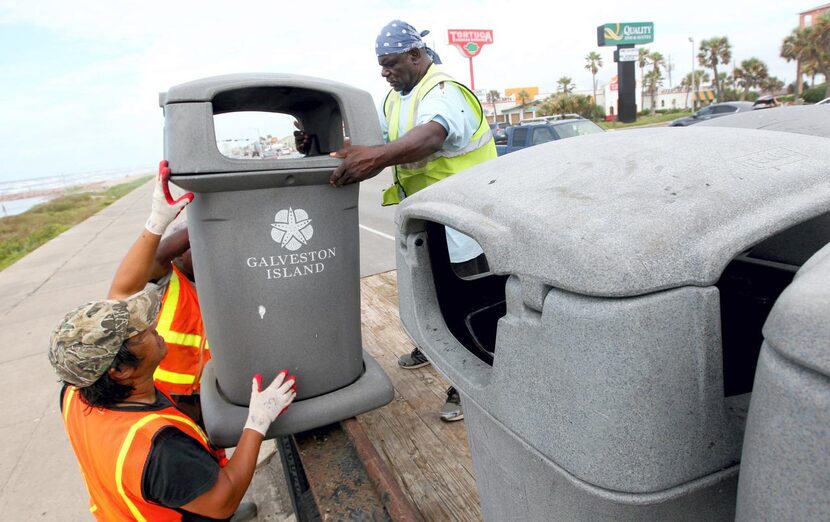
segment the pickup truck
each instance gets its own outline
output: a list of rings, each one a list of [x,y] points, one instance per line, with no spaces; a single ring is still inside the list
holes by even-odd
[[[524,148],[548,142],[575,136],[604,132],[602,128],[587,119],[569,119],[542,123],[523,124],[506,128],[506,142],[496,145],[497,155],[501,156]]]

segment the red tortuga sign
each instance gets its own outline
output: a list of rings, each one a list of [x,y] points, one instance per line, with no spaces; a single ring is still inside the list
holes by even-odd
[[[449,44],[457,46],[464,56],[471,58],[477,56],[484,45],[493,43],[493,30],[469,29],[448,29],[448,38]]]

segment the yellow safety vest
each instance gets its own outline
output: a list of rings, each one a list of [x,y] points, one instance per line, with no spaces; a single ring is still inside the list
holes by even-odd
[[[393,166],[394,184],[384,191],[382,205],[386,206],[400,203],[404,198],[417,192],[430,185],[470,167],[497,157],[494,140],[479,100],[468,88],[440,70],[433,63],[426,74],[413,89],[413,96],[410,104],[405,127],[406,133],[413,128],[419,104],[431,89],[442,82],[452,82],[460,88],[468,104],[479,118],[480,123],[467,146],[458,151],[441,150],[417,162]],[[388,128],[388,138],[390,142],[398,139],[401,116],[401,95],[392,89],[384,101],[384,114]]]
[[[206,363],[210,358],[210,353],[206,338],[196,290],[187,278],[176,266],[171,264],[172,272],[169,283],[164,295],[156,329],[165,340],[168,347],[168,352],[154,372],[154,381],[157,386],[170,394],[179,395],[190,395],[199,392],[201,374]]]

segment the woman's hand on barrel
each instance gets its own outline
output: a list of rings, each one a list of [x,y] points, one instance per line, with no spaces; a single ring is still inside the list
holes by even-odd
[[[280,371],[270,385],[262,390],[262,377],[259,373],[252,379],[252,390],[248,418],[244,428],[255,430],[264,436],[269,427],[279,415],[287,409],[296,396],[296,377],[288,374],[288,369]]]

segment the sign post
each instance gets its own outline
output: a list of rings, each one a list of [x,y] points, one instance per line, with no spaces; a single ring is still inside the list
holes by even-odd
[[[493,43],[493,34],[492,30],[461,29],[448,29],[448,43],[457,47],[463,56],[469,58],[470,80],[470,89],[475,90],[473,63],[473,57],[477,56],[484,45]]]
[[[607,23],[597,27],[597,36],[598,46],[616,46],[618,50],[614,51],[614,61],[618,63],[618,77],[619,81],[617,119],[624,123],[637,121],[635,62],[639,57],[634,45],[651,43],[654,39],[654,24],[650,22],[638,22],[636,23]]]

